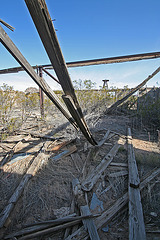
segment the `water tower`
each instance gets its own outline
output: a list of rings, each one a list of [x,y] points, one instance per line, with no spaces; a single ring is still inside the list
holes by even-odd
[[[103,87],[101,88],[105,89],[108,89],[108,84],[109,80],[107,79],[101,81],[103,81]]]

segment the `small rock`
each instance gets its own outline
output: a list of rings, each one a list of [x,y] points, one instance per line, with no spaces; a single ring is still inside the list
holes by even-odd
[[[157,217],[157,213],[153,212],[150,212],[150,215],[154,217]]]
[[[102,228],[103,233],[104,232],[108,232],[109,230],[109,226],[107,225],[106,227]]]

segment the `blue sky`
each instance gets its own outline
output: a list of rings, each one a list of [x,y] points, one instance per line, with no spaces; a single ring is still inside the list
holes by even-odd
[[[47,5],[52,19],[56,19],[53,24],[57,30],[57,35],[64,57],[66,61],[72,61],[111,57],[125,55],[160,51],[160,32],[159,28],[160,16],[160,0],[136,0],[132,1],[126,0],[86,0],[76,1],[70,0],[66,1],[62,0],[56,1],[50,0],[46,0]],[[1,2],[0,13],[0,18],[14,27],[16,31],[12,32],[4,27],[4,29],[31,65],[47,64],[50,63],[24,1],[22,0],[6,0]],[[126,85],[133,87],[137,85],[142,81],[156,69],[160,66],[160,58],[153,60],[147,60],[135,62],[103,65],[73,68],[68,69],[72,80],[84,79],[90,79],[95,82],[97,88],[102,85],[102,79],[110,79],[109,86],[122,87]],[[30,79],[26,73],[22,72],[17,74],[0,75],[0,86],[4,82],[15,87],[13,89],[23,90],[31,86],[36,86],[32,79]],[[18,66],[20,66],[0,43],[0,69]],[[146,85],[160,87],[160,73]],[[44,74],[44,79],[55,89],[59,88],[56,83]]]

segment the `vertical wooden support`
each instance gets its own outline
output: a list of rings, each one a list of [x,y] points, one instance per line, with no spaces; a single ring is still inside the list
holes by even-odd
[[[39,88],[40,103],[41,118],[43,119],[44,117],[44,96],[43,92],[41,88]],[[39,67],[39,77],[42,78],[43,76],[42,67]]]
[[[139,187],[140,183],[138,171],[134,153],[132,142],[131,131],[129,127],[128,129],[128,158],[129,178],[128,188],[129,198],[129,240],[145,240],[146,238],[145,226],[144,222],[142,205],[141,202],[140,189]]]

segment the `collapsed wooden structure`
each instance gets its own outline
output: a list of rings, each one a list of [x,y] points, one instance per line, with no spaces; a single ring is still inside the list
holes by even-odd
[[[84,179],[80,183],[78,179],[74,179],[72,183],[73,188],[73,192],[81,213],[81,217],[75,217],[71,216],[67,219],[60,219],[56,223],[56,227],[54,226],[55,222],[47,222],[39,224],[41,227],[32,226],[32,228],[26,229],[7,236],[4,239],[8,239],[16,237],[19,239],[29,239],[51,233],[60,229],[67,228],[78,223],[82,220],[84,226],[80,228],[68,237],[67,230],[65,239],[88,239],[88,235],[92,239],[100,239],[97,230],[105,223],[111,219],[121,209],[129,202],[129,239],[146,239],[145,229],[141,201],[140,192],[149,181],[157,176],[160,172],[159,170],[156,170],[149,176],[140,183],[132,143],[130,128],[128,131],[128,137],[122,137],[113,147],[102,160],[100,164],[86,177],[84,173]],[[11,40],[2,27],[0,25],[0,41],[5,47],[19,63],[22,67],[6,69],[0,70],[0,74],[12,73],[25,70],[68,120],[77,130],[79,128],[87,140],[98,149],[105,143],[111,131],[107,131],[103,139],[98,144],[94,139],[86,123],[75,93],[67,68],[68,67],[73,67],[102,64],[115,63],[147,59],[160,58],[160,52],[141,54],[126,56],[92,60],[75,62],[71,62],[66,64],[61,51],[51,18],[44,0],[25,0],[27,6],[51,62],[51,65],[35,66],[31,66]],[[129,178],[128,186],[129,192],[129,196],[127,193],[115,202],[115,204],[108,209],[100,216],[96,216],[92,215],[89,208],[85,197],[85,193],[91,191],[93,187],[102,175],[102,174],[111,163],[118,151],[120,147],[124,145],[127,138],[128,144],[128,156]],[[30,177],[34,175],[38,168],[39,160],[43,158],[43,152],[39,152],[14,193],[9,200],[8,203],[0,215],[0,228],[3,227],[21,194],[25,185],[29,181]],[[61,85],[64,92],[63,99],[65,104],[64,106],[43,78],[42,75],[38,76],[34,70],[38,68],[49,74],[47,69],[54,69],[58,79],[54,79]],[[115,108],[130,97],[134,93],[143,86],[154,76],[160,71],[160,66],[156,71],[128,93],[124,98],[118,101],[109,108],[107,109],[106,113],[112,112]],[[7,157],[5,157],[2,162],[1,167],[6,163]],[[39,148],[43,151],[46,146],[44,145]],[[95,221],[92,219],[96,217]],[[74,152],[69,152],[70,154]]]

